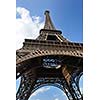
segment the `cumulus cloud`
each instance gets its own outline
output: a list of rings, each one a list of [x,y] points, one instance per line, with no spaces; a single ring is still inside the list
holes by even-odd
[[[39,31],[42,27],[43,29],[44,23],[45,22],[41,22],[41,17],[39,16],[30,16],[30,11],[25,8],[19,7],[16,8],[16,12],[20,17],[21,18],[17,18],[16,21],[16,49],[18,49],[22,47],[22,44],[25,38],[34,39],[39,35]]]
[[[40,93],[42,93],[47,91],[51,88],[49,87],[43,87],[39,89],[32,94],[32,96],[35,96],[39,94]]]

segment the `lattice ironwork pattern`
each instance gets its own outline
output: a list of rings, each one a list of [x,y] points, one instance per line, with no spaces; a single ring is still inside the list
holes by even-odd
[[[16,100],[28,100],[32,93],[33,93],[39,88],[46,85],[53,85],[61,89],[65,93],[69,100],[83,100],[83,96],[80,91],[79,86],[79,80],[81,76],[83,73],[83,44],[81,43],[77,43],[71,42],[63,37],[61,31],[56,29],[51,20],[49,11],[45,11],[45,23],[44,28],[40,30],[40,34],[35,40],[29,39],[25,39],[24,43],[22,48],[16,51],[16,78],[17,80],[20,76],[21,78],[21,80],[19,88],[17,92]]]

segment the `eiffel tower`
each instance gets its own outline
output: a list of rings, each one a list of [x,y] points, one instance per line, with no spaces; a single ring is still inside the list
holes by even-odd
[[[36,39],[25,39],[24,43],[22,48],[16,51],[16,78],[17,80],[20,76],[21,78],[20,85],[16,95],[16,100],[28,100],[32,93],[33,93],[38,89],[43,86],[48,85],[52,85],[57,87],[61,89],[67,96],[69,100],[83,100],[83,96],[81,92],[80,91],[79,84],[79,80],[81,76],[83,73],[83,44],[81,43],[72,42],[66,39],[62,36],[62,32],[60,30],[56,30],[56,29],[51,20],[49,11],[45,11],[45,21],[44,28],[40,30],[39,35]]]

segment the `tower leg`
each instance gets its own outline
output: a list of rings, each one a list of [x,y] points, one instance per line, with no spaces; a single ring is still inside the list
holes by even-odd
[[[20,86],[17,92],[16,99],[17,100],[28,100],[28,99],[30,96],[33,88],[35,84],[35,75],[34,75],[30,73],[26,73],[21,77],[21,81]]]
[[[76,100],[83,100],[83,97],[80,91],[79,86],[75,81],[72,77],[70,86],[72,91],[74,92]]]
[[[70,89],[68,83],[67,84],[66,80],[64,80],[62,86],[63,84],[64,91],[68,98],[68,100],[73,100],[74,97],[73,96],[70,91]]]
[[[71,73],[70,70],[67,69],[67,66],[63,66],[62,69],[62,73],[65,79],[67,86],[67,88],[72,97],[73,98],[69,98],[69,100],[83,100],[83,97],[79,89],[79,86],[78,85],[73,78]],[[67,95],[68,95],[68,94],[67,93]]]
[[[76,100],[75,97],[75,96],[70,87],[70,80],[71,76],[67,68],[67,66],[63,66],[62,69],[62,73],[65,79],[65,82],[67,85],[68,92],[72,95],[69,97],[72,97],[68,99],[71,100]]]

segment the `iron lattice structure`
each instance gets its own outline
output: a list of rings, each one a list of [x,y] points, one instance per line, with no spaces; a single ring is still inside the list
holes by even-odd
[[[19,88],[17,92],[17,95],[16,100],[28,100],[32,93],[42,86],[47,85],[53,85],[59,88],[65,92],[69,100],[83,100],[83,97],[80,91],[79,86],[79,80],[82,74],[83,70],[83,44],[81,43],[75,43],[70,41],[66,39],[62,36],[62,32],[60,30],[56,30],[51,20],[49,13],[49,11],[45,11],[45,23],[44,28],[40,30],[40,34],[35,40],[31,39],[25,39],[25,41],[22,48],[16,51],[16,76],[17,80],[20,76],[21,78],[21,80]]]

